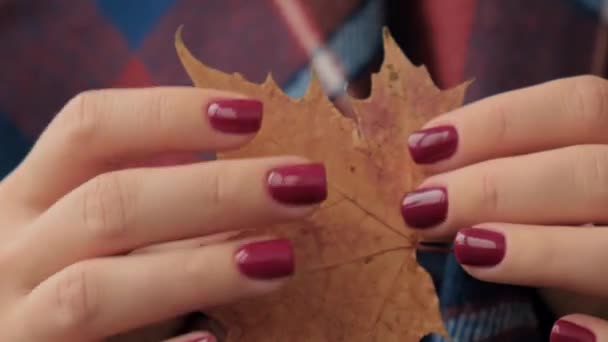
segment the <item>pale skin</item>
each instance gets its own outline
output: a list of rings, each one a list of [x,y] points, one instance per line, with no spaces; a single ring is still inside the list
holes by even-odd
[[[432,174],[420,187],[443,185],[447,190],[449,206],[446,220],[435,226],[420,231],[427,239],[440,240],[452,238],[463,228],[472,227],[499,232],[504,236],[506,248],[504,258],[497,265],[483,266],[463,265],[465,270],[474,277],[484,281],[565,290],[598,298],[608,297],[608,279],[602,270],[608,254],[608,234],[602,224],[608,221],[608,81],[596,77],[584,76],[559,80],[490,97],[441,116],[427,123],[424,128],[448,125],[456,128],[459,138],[459,148],[449,157],[423,166]],[[581,314],[566,315],[563,320],[574,322],[592,331],[599,342],[608,341],[608,322]],[[597,308],[587,309],[597,303],[597,299],[581,307],[593,312]],[[596,227],[582,226],[589,223],[596,223]],[[549,296],[560,302],[560,296]],[[562,307],[557,303],[550,303],[556,307]]]
[[[76,96],[58,113],[22,164],[0,184],[0,275],[0,298],[0,340],[23,341],[97,341],[185,313],[277,290],[290,279],[288,275],[262,279],[245,274],[234,254],[253,241],[230,238],[241,229],[300,219],[313,213],[318,204],[285,205],[269,194],[265,186],[268,172],[281,165],[307,165],[308,160],[295,156],[223,161],[199,161],[189,157],[203,152],[235,149],[249,142],[256,133],[238,134],[217,131],[205,117],[205,109],[218,97],[244,99],[242,95],[205,89],[163,88],[93,91]],[[601,271],[608,252],[608,234],[600,227],[580,227],[584,224],[608,222],[608,82],[592,76],[559,80],[485,99],[441,116],[425,124],[425,128],[449,125],[457,130],[460,144],[452,156],[422,166],[433,174],[420,186],[445,186],[450,203],[445,221],[419,232],[433,240],[452,240],[462,228],[473,226],[503,234],[506,254],[496,266],[462,266],[473,276],[484,281],[564,289],[598,297],[608,296],[608,279]],[[599,342],[608,342],[608,323],[598,318],[575,313],[561,318],[591,331]],[[168,153],[189,155],[185,164],[153,166],[141,163]],[[166,341],[181,342],[213,340],[206,332],[195,332]],[[274,241],[273,236],[254,240]]]
[[[156,88],[152,89],[95,91],[81,94],[68,103],[49,126],[24,162],[0,184],[0,273],[6,275],[0,278],[0,341],[96,341],[155,322],[245,297],[267,293],[281,286],[289,276],[261,280],[244,275],[237,267],[235,255],[239,247],[252,241],[225,241],[234,231],[306,217],[317,205],[284,205],[272,199],[264,185],[267,172],[276,166],[307,164],[306,159],[289,156],[242,160],[197,162],[174,166],[123,168],[137,160],[147,160],[161,153],[201,152],[234,149],[248,142],[256,134],[233,134],[220,132],[211,126],[202,109],[216,98],[244,98],[237,94],[191,88]]]

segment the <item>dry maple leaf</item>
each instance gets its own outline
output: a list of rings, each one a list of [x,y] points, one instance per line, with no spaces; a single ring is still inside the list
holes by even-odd
[[[207,313],[227,326],[229,342],[262,342],[307,341],[324,342],[417,341],[430,332],[445,333],[438,307],[438,301],[431,278],[415,261],[416,234],[405,226],[399,209],[402,196],[422,180],[423,175],[410,158],[406,145],[407,137],[431,118],[461,105],[467,84],[442,92],[434,84],[425,68],[412,65],[385,29],[384,34],[385,59],[380,71],[372,76],[372,95],[366,100],[352,99],[358,120],[343,117],[327,98],[314,76],[305,97],[295,100],[282,92],[270,76],[261,84],[251,83],[238,74],[227,74],[205,66],[191,54],[182,41],[180,30],[176,37],[176,47],[182,63],[196,86],[235,91],[263,100],[265,108],[264,121],[260,132],[252,142],[242,149],[218,155],[220,159],[294,154],[325,163],[329,187],[328,199],[313,216],[305,220],[263,229],[260,233],[270,233],[290,238],[294,243],[298,268],[293,280],[277,293],[213,309]]]

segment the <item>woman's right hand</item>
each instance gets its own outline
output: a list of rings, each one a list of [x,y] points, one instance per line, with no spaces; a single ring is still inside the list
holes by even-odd
[[[0,184],[0,327],[0,341],[96,341],[142,326],[245,297],[264,294],[279,288],[293,272],[294,260],[290,242],[270,237],[252,240],[226,241],[235,231],[297,219],[311,214],[326,197],[326,180],[323,166],[292,156],[239,160],[202,161],[195,159],[200,153],[238,148],[252,139],[262,121],[262,104],[239,94],[186,87],[91,91],[81,94],[69,102],[47,128],[23,163]],[[187,163],[159,165],[147,163],[167,155],[185,155]]]

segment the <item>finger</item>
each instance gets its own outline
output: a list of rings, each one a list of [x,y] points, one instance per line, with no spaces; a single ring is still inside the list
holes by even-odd
[[[135,254],[154,253],[177,250],[180,249],[189,249],[196,248],[211,244],[222,242],[227,240],[240,234],[240,231],[231,231],[229,232],[224,232],[201,237],[165,242],[147,246],[137,249],[130,253],[131,255]]]
[[[579,314],[573,314],[563,317],[555,322],[551,331],[550,342],[608,342],[608,322],[595,317]]]
[[[608,142],[608,137],[605,133],[608,128],[608,81],[597,77],[585,76],[555,81],[490,97],[441,116],[429,122],[422,130],[411,135],[408,143],[413,159],[435,172],[453,169],[484,160],[518,154],[523,154],[573,145],[603,143]]]
[[[215,337],[211,334],[207,332],[193,332],[188,334],[173,338],[167,340],[164,342],[216,342],[216,341]]]
[[[35,284],[65,267],[83,259],[125,253],[152,244],[197,237],[234,230],[253,229],[305,217],[314,211],[327,194],[324,166],[295,157],[273,157],[261,159],[241,160],[224,160],[170,168],[121,171],[110,176],[103,176],[85,185],[59,202],[23,233],[17,244],[24,257],[21,264],[25,274],[32,278],[25,281]]]
[[[405,222],[411,227],[420,228],[423,235],[430,239],[440,239],[453,236],[457,229],[483,222],[508,222],[513,223],[578,225],[591,222],[608,222],[608,213],[605,209],[608,199],[608,147],[603,145],[583,145],[515,157],[492,160],[434,176],[426,180],[419,189],[405,196],[402,205],[402,211]]]
[[[466,228],[459,231],[454,240],[454,251],[455,255],[466,271],[474,277],[484,281],[547,288],[556,288],[596,296],[607,296],[608,278],[594,266],[598,260],[605,260],[607,255],[608,235],[606,228],[590,227],[558,227],[532,226],[488,223],[471,228]]]
[[[185,250],[163,253],[99,259],[91,259],[69,267],[45,281],[28,296],[21,312],[30,324],[30,330],[37,333],[40,340],[56,340],[67,341],[96,340],[186,313],[223,304],[247,297],[269,293],[277,289],[294,273],[294,258],[291,244],[285,240],[255,240],[234,242],[208,246],[195,250]],[[55,313],[48,317],[47,312]]]
[[[68,103],[44,132],[30,154],[9,181],[18,186],[19,194],[32,205],[44,208],[79,184],[100,173],[119,167],[134,160],[152,158],[165,153],[196,153],[234,148],[240,146],[250,140],[261,125],[262,103],[235,93],[185,87],[159,87],[142,89],[120,89],[91,91],[80,94]]]

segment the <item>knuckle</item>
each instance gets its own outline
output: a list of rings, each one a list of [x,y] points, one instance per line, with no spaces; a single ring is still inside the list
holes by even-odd
[[[101,104],[107,96],[107,92],[102,90],[97,90],[93,91],[86,91],[79,94],[69,101],[57,118],[57,122],[66,138],[74,143],[89,143],[99,131],[102,118],[104,111]]]
[[[13,260],[18,260],[17,257],[18,257],[16,253],[15,252],[15,248],[9,248],[13,246],[10,244],[5,244],[0,247],[0,272],[4,273],[9,265],[15,261]]]
[[[581,76],[574,79],[570,86],[567,90],[568,94],[564,97],[567,101],[566,108],[569,112],[580,117],[580,118],[593,132],[608,127],[608,81],[596,76]]]
[[[92,281],[90,269],[84,264],[76,264],[67,268],[60,274],[55,286],[56,307],[58,316],[65,327],[86,328],[95,319],[99,312],[99,306],[98,297],[94,282]]]
[[[214,207],[222,206],[227,201],[229,196],[228,191],[226,184],[225,178],[222,174],[220,170],[213,169],[209,174],[206,180],[205,202]]]
[[[590,203],[598,203],[604,206],[608,201],[608,149],[595,147],[590,147],[578,154],[575,151],[575,158],[582,159],[573,163],[574,167],[574,177],[575,185],[581,189],[584,196],[590,200]]]
[[[493,140],[498,141],[506,141],[509,137],[506,135],[513,130],[510,127],[512,121],[509,117],[509,111],[507,107],[497,101],[490,109],[490,111],[492,118],[492,122],[494,126],[492,129]]]
[[[486,171],[481,176],[481,202],[479,207],[482,208],[486,211],[486,215],[492,215],[500,212],[500,208],[501,208],[499,192],[497,182],[494,176],[490,172]]]
[[[82,219],[84,226],[96,240],[115,240],[125,238],[129,232],[131,217],[131,209],[134,198],[133,181],[123,175],[116,173],[110,173],[97,177],[90,181],[84,189],[82,201]]]
[[[144,100],[141,102],[145,104],[134,113],[137,118],[142,124],[146,126],[148,130],[156,132],[161,132],[165,131],[172,126],[171,121],[175,121],[175,104],[171,99],[171,95],[166,92],[162,92],[152,89],[143,89],[140,94]],[[168,135],[167,137],[158,141],[160,150],[171,150],[175,148],[175,145],[179,145],[180,141],[185,137],[178,135]]]
[[[23,259],[23,256],[28,254],[27,251],[22,249],[22,247],[15,243],[4,243],[0,248],[0,273],[5,274],[13,274],[13,272],[19,271],[19,265],[15,263],[15,260]],[[3,279],[0,283],[0,288],[3,288],[5,286],[11,286],[15,285],[15,283],[21,280],[13,277],[8,277]],[[1,303],[6,295],[0,292],[0,301]]]
[[[174,109],[169,95],[165,93],[155,91],[151,89],[146,91],[148,92],[147,97],[150,100],[145,102],[149,104],[143,113],[141,114],[146,116],[145,120],[149,120],[149,124],[156,127],[161,128],[166,128],[169,120],[172,118],[172,112]]]
[[[183,254],[176,255],[173,261],[173,269],[177,270],[176,278],[182,280],[186,282],[190,282],[194,280],[201,279],[201,277],[204,272],[206,263],[202,262],[200,256],[196,254],[192,254],[182,253]]]

